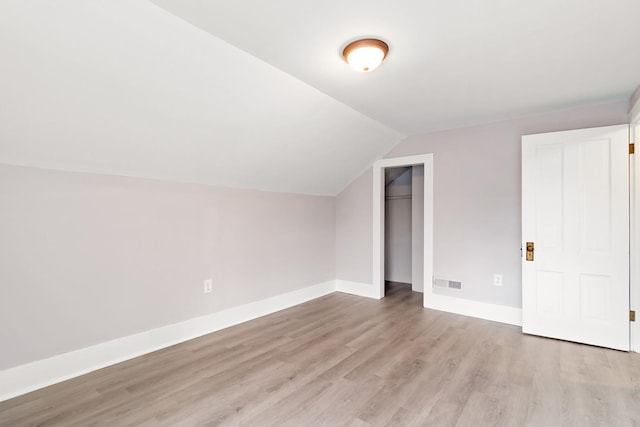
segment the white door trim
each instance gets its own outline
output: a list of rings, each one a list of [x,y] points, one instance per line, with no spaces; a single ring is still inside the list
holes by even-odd
[[[636,322],[630,322],[630,349],[635,352],[640,353],[640,320],[637,318],[640,313],[640,215],[640,185],[636,185],[640,177],[640,154],[634,153],[630,158],[630,259],[630,310],[636,310]],[[640,149],[640,102],[638,102],[630,112],[630,142],[637,145],[636,149]]]
[[[424,307],[433,293],[432,287],[433,265],[433,154],[419,155],[382,159],[375,162],[373,168],[373,284],[380,299],[385,296],[384,265],[384,172],[385,168],[424,165],[424,256],[423,261]]]

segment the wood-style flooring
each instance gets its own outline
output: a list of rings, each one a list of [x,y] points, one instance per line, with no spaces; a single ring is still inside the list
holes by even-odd
[[[0,426],[211,426],[215,425],[294,426],[640,426],[640,355],[524,335],[520,328],[421,308],[421,294],[413,294],[407,286],[393,286],[382,301],[335,293],[283,311],[79,377],[0,404]]]

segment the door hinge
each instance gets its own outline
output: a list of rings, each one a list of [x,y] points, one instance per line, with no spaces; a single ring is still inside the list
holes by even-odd
[[[629,154],[634,154],[635,149],[634,148],[634,143],[630,143],[629,146]]]
[[[635,322],[635,312],[634,310],[630,310],[629,313],[629,321],[631,322]]]

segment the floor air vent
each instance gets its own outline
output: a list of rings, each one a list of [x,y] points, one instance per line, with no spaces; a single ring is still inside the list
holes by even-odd
[[[433,287],[436,288],[441,288],[462,291],[462,282],[460,281],[453,281],[451,280],[434,278],[433,283]]]

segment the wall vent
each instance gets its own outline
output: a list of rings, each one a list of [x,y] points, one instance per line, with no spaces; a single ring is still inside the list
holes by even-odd
[[[448,281],[448,285],[449,289],[462,290],[462,282],[458,281],[450,281],[452,280]]]
[[[461,281],[456,281],[445,279],[434,278],[433,281],[433,288],[450,289],[460,291],[462,291],[463,287]]]

